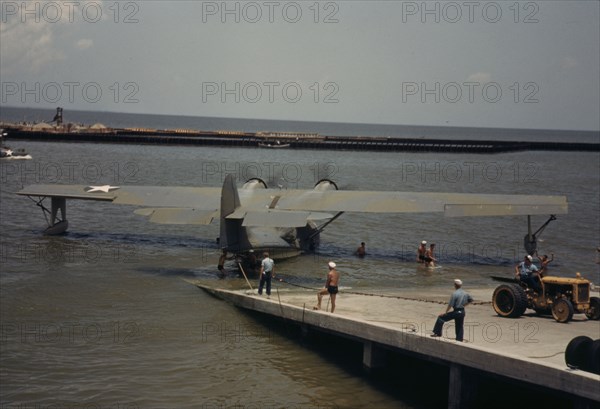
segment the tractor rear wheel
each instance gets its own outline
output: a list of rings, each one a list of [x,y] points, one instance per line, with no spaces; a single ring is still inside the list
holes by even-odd
[[[493,294],[493,307],[495,311],[499,316],[511,318],[518,318],[524,313],[527,307],[527,297],[524,290],[517,284],[503,284],[496,288]]]
[[[570,321],[574,313],[574,309],[571,301],[565,298],[559,298],[553,302],[552,311],[552,315],[557,322],[564,323]]]
[[[599,320],[600,318],[600,298],[596,297],[591,297],[590,300],[590,308],[587,310],[585,312],[586,317],[591,320]]]

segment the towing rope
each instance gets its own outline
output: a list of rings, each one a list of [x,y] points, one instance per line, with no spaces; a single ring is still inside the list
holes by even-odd
[[[352,294],[366,296],[378,297],[387,298],[391,298],[403,300],[425,302],[439,304],[444,305],[448,303],[444,301],[427,300],[428,299],[399,296],[397,295],[379,294],[353,291],[341,290],[340,289],[340,293]],[[297,287],[316,291],[320,290],[317,288],[309,287],[289,282],[279,277],[278,281]],[[469,304],[473,305],[484,305],[491,304],[491,301],[475,301]]]

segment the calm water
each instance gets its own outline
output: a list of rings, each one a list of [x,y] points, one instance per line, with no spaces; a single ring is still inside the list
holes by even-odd
[[[570,204],[569,215],[560,216],[540,235],[539,253],[556,253],[551,272],[570,276],[577,271],[599,284],[596,248],[600,244],[599,153],[528,152],[494,155],[373,153],[221,148],[20,142],[12,144],[29,150],[34,160],[1,162],[0,220],[1,230],[0,316],[1,320],[0,386],[2,407],[46,407],[53,404],[63,407],[157,408],[286,407],[362,407],[385,408],[425,407],[428,401],[415,394],[368,380],[352,367],[212,297],[183,280],[196,278],[229,288],[243,288],[244,281],[234,276],[220,281],[216,278],[218,224],[202,227],[152,225],[127,206],[78,201],[68,203],[69,234],[59,237],[40,236],[46,221],[31,200],[13,195],[23,184],[54,183],[220,186],[226,173],[233,173],[242,180],[255,176],[292,188],[311,188],[321,177],[330,177],[345,189],[444,191],[567,195]],[[445,286],[458,276],[469,286],[494,286],[489,275],[512,274],[514,263],[523,256],[522,242],[526,229],[526,217],[446,219],[438,215],[344,215],[325,230],[318,253],[279,263],[277,269],[292,282],[316,288],[322,284],[326,260],[338,261],[344,287],[379,293],[396,288],[430,289]],[[441,268],[423,271],[413,261],[417,243],[424,239],[438,244]],[[367,243],[368,257],[359,261],[351,255],[361,240]],[[544,223],[547,217],[533,217],[534,230]]]

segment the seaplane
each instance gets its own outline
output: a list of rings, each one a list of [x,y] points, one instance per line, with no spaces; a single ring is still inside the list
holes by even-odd
[[[217,218],[220,222],[219,246],[224,253],[247,256],[251,252],[269,251],[272,258],[285,259],[313,250],[318,246],[320,234],[328,225],[345,213],[442,213],[447,217],[470,217],[527,215],[529,222],[532,215],[555,215],[568,213],[568,202],[566,196],[485,194],[423,192],[369,191],[340,190],[334,181],[327,179],[320,180],[312,189],[304,190],[298,189],[270,188],[259,178],[251,178],[238,189],[234,175],[226,175],[222,187],[116,186],[57,185],[53,184],[27,186],[16,194],[31,198],[43,211],[48,225],[44,233],[50,235],[61,234],[67,230],[66,203],[68,199],[105,201],[117,204],[140,206],[133,212],[148,218],[150,222],[164,224],[209,225]],[[530,227],[526,242],[536,241]],[[45,199],[50,199],[50,208],[46,207]]]

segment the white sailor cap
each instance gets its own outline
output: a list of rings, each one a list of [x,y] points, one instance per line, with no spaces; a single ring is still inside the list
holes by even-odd
[[[534,260],[533,259],[531,255],[527,255],[526,258],[530,261]]]
[[[334,268],[336,267],[336,263],[335,263],[332,261],[331,260],[328,264],[328,265],[330,268]]]
[[[456,285],[461,286],[462,286],[463,283],[462,280],[458,279],[455,279],[454,282]]]
[[[424,245],[428,243],[424,240],[420,243]]]

